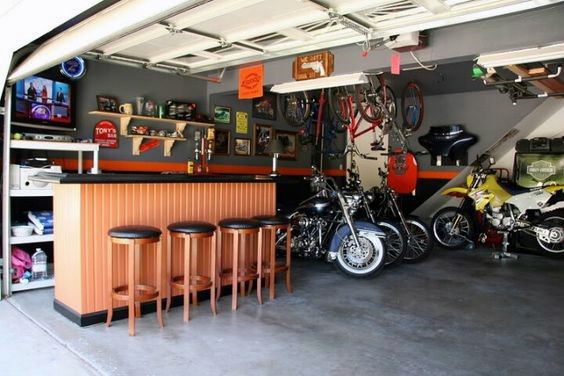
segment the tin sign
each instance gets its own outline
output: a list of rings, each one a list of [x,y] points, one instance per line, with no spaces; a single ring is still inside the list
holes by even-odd
[[[102,120],[97,123],[94,128],[94,133],[93,137],[95,143],[99,143],[100,147],[113,148],[118,148],[118,137],[117,128],[115,124],[111,121],[107,120]]]

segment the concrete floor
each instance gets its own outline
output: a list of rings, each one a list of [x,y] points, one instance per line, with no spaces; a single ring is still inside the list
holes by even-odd
[[[32,362],[71,371],[76,374],[93,372],[112,375],[168,375],[172,374],[225,375],[563,375],[564,369],[564,261],[523,254],[520,260],[493,261],[488,250],[452,252],[437,249],[433,256],[422,264],[401,266],[387,270],[374,280],[352,280],[341,275],[330,265],[319,262],[296,261],[294,277],[295,293],[290,295],[282,287],[278,298],[259,307],[254,296],[242,298],[237,313],[230,312],[230,298],[220,300],[219,313],[215,318],[211,316],[207,302],[192,310],[192,320],[186,325],[182,323],[180,307],[174,308],[166,317],[166,326],[162,331],[157,328],[155,314],[145,315],[138,323],[137,337],[127,336],[127,321],[121,320],[108,329],[101,324],[81,329],[52,310],[53,291],[49,289],[17,294],[7,302],[0,302],[0,338],[3,348],[15,349],[0,358],[0,373],[4,375],[49,374],[42,369],[27,368],[24,353],[40,349],[46,360]],[[18,318],[9,304],[13,304],[39,323],[44,331],[33,327],[25,315]],[[30,326],[26,331],[14,329],[7,321]],[[57,338],[57,344],[45,331]]]

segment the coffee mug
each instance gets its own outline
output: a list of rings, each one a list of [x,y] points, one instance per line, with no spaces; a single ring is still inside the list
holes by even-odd
[[[130,103],[125,103],[119,106],[119,112],[124,114],[131,115],[133,112],[133,105]]]

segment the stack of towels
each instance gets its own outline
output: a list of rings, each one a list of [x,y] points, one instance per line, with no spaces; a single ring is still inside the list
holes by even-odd
[[[29,221],[28,224],[34,228],[35,233],[40,235],[53,234],[53,211],[28,211],[28,217]]]

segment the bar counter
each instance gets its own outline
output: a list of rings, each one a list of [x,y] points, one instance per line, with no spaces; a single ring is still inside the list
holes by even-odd
[[[163,251],[167,246],[166,230],[169,223],[185,220],[200,220],[216,224],[221,219],[231,217],[251,217],[257,215],[274,215],[276,210],[276,186],[274,181],[266,176],[191,175],[183,174],[104,174],[92,175],[65,174],[43,174],[37,178],[53,184],[55,295],[54,309],[81,326],[102,322],[106,316],[107,277],[107,230],[116,226],[142,224],[159,228],[163,231],[162,242]],[[140,272],[140,279],[150,284],[155,282],[155,264],[145,260],[154,260],[155,246],[143,251]],[[114,280],[117,285],[126,284],[126,252],[114,252]],[[209,270],[210,260],[206,252],[201,252],[197,264],[193,262],[194,268]],[[179,251],[173,254],[173,275],[181,274],[181,256]],[[229,249],[223,256],[224,265],[230,265]],[[167,260],[163,260],[163,287],[167,283],[165,275]],[[121,317],[119,308],[113,315],[117,318]],[[179,291],[173,291],[173,295],[180,295]]]

